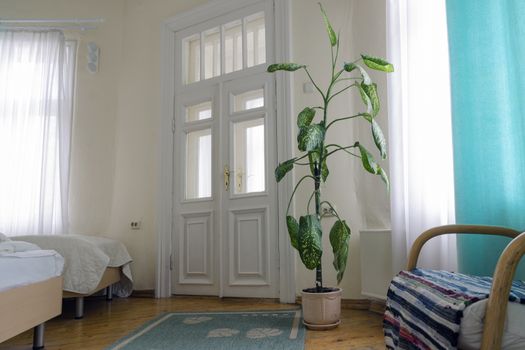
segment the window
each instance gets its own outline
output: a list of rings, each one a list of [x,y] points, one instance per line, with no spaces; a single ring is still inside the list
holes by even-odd
[[[60,31],[45,31],[39,32],[6,30],[0,32],[0,46],[3,50],[0,62],[0,140],[0,160],[2,167],[0,174],[0,231],[8,235],[25,234],[46,234],[61,233],[67,230],[67,207],[69,172],[69,156],[72,110],[73,81],[76,43],[67,41]]]
[[[265,12],[258,12],[241,19],[226,23],[218,27],[211,28],[202,32],[193,34],[183,39],[183,59],[184,83],[189,84],[207,79],[266,63]],[[224,46],[224,52],[221,52],[221,42]]]

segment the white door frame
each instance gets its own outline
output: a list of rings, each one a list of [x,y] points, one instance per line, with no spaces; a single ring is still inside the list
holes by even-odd
[[[173,155],[175,150],[173,127],[174,123],[175,69],[175,32],[194,24],[225,13],[259,2],[261,0],[213,0],[208,3],[173,17],[163,22],[161,28],[161,112],[159,130],[158,190],[156,227],[157,231],[157,255],[155,297],[171,297],[171,267],[173,212],[173,182],[174,168]],[[279,185],[278,197],[279,207],[278,221],[279,225],[279,291],[280,301],[284,303],[295,303],[295,253],[290,245],[285,220],[287,203],[292,191],[293,182],[291,177],[286,177]],[[279,72],[276,76],[277,132],[277,155],[279,162],[292,158],[293,137],[292,118],[293,112],[292,89],[292,80],[289,74]],[[291,60],[291,0],[274,0],[274,13],[275,33],[274,46],[276,62],[287,62]]]

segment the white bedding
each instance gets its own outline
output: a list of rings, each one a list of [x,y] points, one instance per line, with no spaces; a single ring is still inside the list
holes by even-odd
[[[475,350],[480,349],[483,327],[483,321],[488,300],[486,299],[481,301],[473,303],[464,310],[464,314],[461,323],[459,342],[458,348],[464,350]],[[508,303],[502,346],[503,350],[525,350],[525,305],[513,302]]]
[[[114,293],[121,297],[126,297],[130,295],[132,291],[132,277],[129,265],[132,260],[124,245],[117,241],[101,237],[94,236],[72,235],[32,235],[28,236],[17,236],[16,239],[33,243],[45,249],[54,249],[65,257],[64,282],[64,290],[76,293],[85,294],[92,293],[99,283],[106,268],[107,267],[121,267],[124,275],[119,282],[114,287]]]
[[[64,258],[53,250],[41,250],[33,245],[26,242],[4,241],[0,243],[0,292],[6,290],[43,281],[61,275],[64,267]]]

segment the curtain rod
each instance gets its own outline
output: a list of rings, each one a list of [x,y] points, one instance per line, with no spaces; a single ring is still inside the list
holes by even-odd
[[[5,30],[10,30],[8,29],[15,30],[78,30],[83,31],[97,29],[97,27],[95,26],[26,26],[6,25],[2,25],[0,21],[0,30],[4,29]]]
[[[76,18],[64,19],[0,19],[0,23],[58,23],[71,24],[94,23],[102,23],[106,20],[103,18],[90,18],[80,19]]]

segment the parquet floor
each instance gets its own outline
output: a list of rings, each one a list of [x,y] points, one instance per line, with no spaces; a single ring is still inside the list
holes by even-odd
[[[102,299],[86,300],[85,307],[85,317],[81,320],[73,320],[74,304],[69,301],[65,303],[62,315],[46,323],[46,349],[50,350],[103,349],[147,321],[164,312],[197,311],[245,311],[286,309],[296,306],[277,303],[271,300],[251,299],[223,299],[208,297],[177,297],[166,299],[134,298],[120,299],[116,298],[110,303]],[[362,310],[352,310],[342,309],[342,323],[337,329],[323,332],[306,331],[306,350],[340,350],[344,349],[361,350],[384,350],[381,315]],[[0,350],[31,350],[32,336],[32,330],[18,336],[0,344]]]

